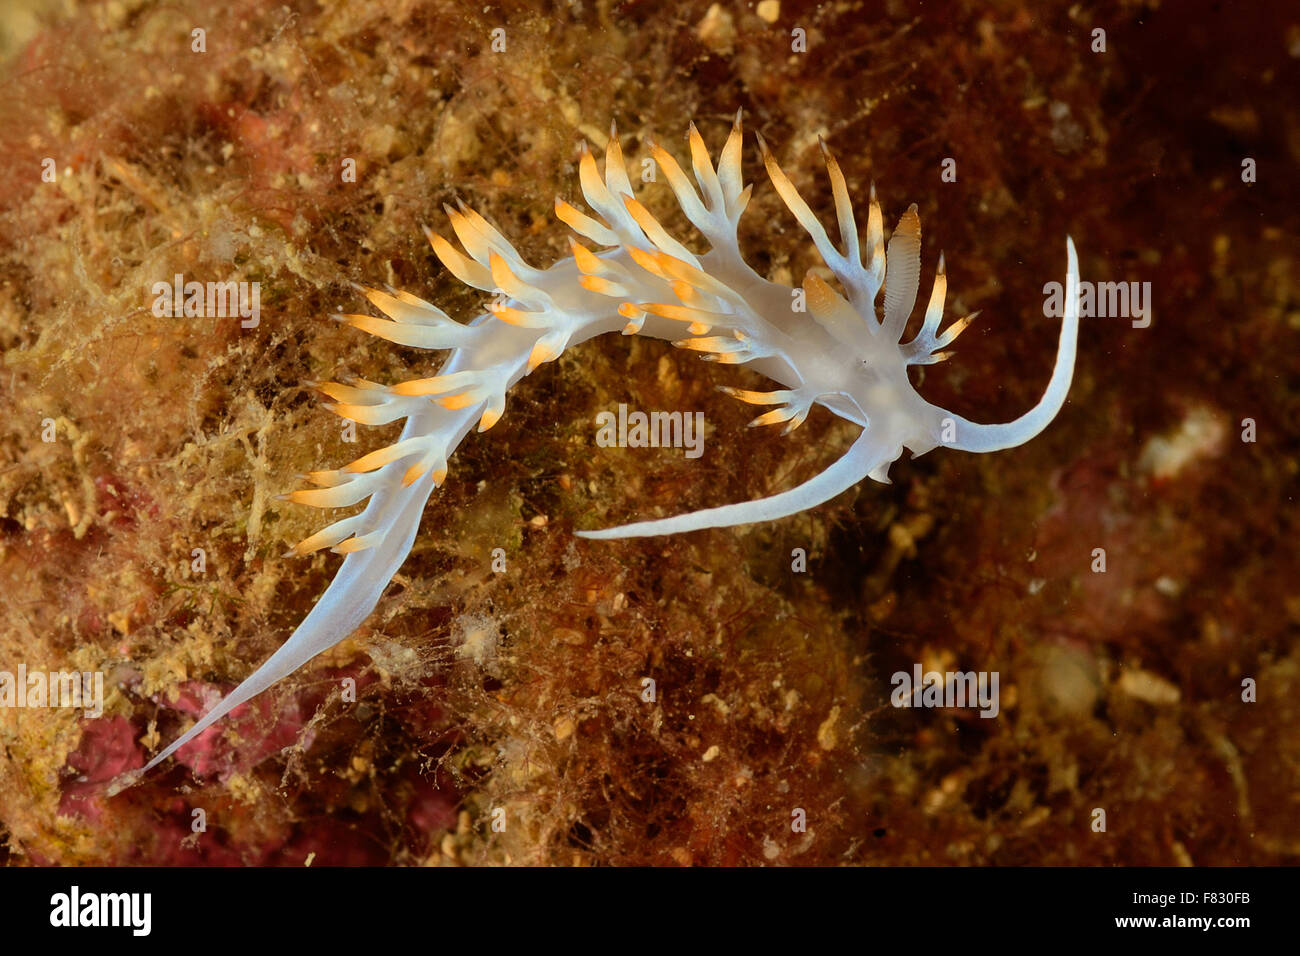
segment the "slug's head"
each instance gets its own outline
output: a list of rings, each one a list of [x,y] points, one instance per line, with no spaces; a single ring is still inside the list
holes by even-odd
[[[821,144],[831,184],[843,252],[832,243],[823,226],[778,165],[760,136],[759,146],[772,183],[846,293],[847,299],[811,273],[804,282],[809,313],[846,353],[867,378],[846,384],[845,391],[873,426],[886,430],[890,442],[897,437],[917,454],[941,444],[968,451],[991,451],[1022,444],[1043,430],[1063,405],[1072,378],[1078,326],[1078,264],[1073,242],[1067,238],[1066,302],[1056,361],[1048,387],[1038,405],[1016,421],[995,425],[977,424],[929,405],[911,388],[906,375],[906,366],[934,364],[952,355],[947,349],[979,313],[959,318],[940,333],[947,284],[942,253],[920,330],[907,344],[901,341],[919,292],[921,232],[916,204],[903,214],[885,246],[881,210],[872,185],[864,245],[859,236],[846,181],[833,155]],[[884,302],[878,313],[876,302],[883,288]]]

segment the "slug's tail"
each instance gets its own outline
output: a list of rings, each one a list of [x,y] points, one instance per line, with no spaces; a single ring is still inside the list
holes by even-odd
[[[408,487],[387,488],[377,492],[369,506],[393,516],[392,531],[372,547],[348,554],[328,589],[287,641],[262,665],[200,719],[194,726],[154,757],[143,768],[114,781],[110,794],[124,789],[191,741],[238,705],[248,701],[319,654],[333,647],[353,632],[373,610],[386,586],[408,555],[418,529],[420,514],[435,484],[430,472]]]

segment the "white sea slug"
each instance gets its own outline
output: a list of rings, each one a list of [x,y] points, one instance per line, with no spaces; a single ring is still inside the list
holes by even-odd
[[[812,272],[804,278],[807,313],[792,309],[792,289],[763,279],[742,260],[736,228],[752,192],[741,178],[742,133],[739,114],[715,168],[693,124],[688,135],[696,189],[670,154],[656,145],[651,152],[685,214],[711,247],[700,256],[672,237],[634,196],[616,133],[610,133],[603,182],[589,149],[583,148],[579,169],[581,189],[593,216],[557,199],[555,215],[600,252],[571,238],[572,255],[543,270],[530,266],[498,231],[470,208],[445,210],[465,254],[440,235],[427,233],[437,258],[461,281],[496,297],[492,305],[468,324],[459,323],[435,306],[404,292],[362,291],[387,318],[340,314],[339,320],[401,345],[450,352],[436,376],[388,386],[367,382],[321,385],[337,414],[375,426],[406,419],[399,441],[340,468],[306,476],[317,487],[288,495],[295,502],[331,509],[369,500],[364,509],[307,538],[289,553],[302,555],[327,547],[346,556],[328,590],[281,648],[174,743],[148,762],[146,772],[230,711],[348,636],[367,617],[411,549],[427,499],[446,477],[448,459],[474,424],[483,432],[501,418],[510,387],[541,365],[589,338],[613,331],[661,338],[725,364],[747,365],[783,386],[769,393],[726,389],[741,401],[774,407],[753,422],[798,427],[816,403],[863,428],[842,458],[800,486],[759,500],[577,535],[596,540],[661,535],[777,519],[823,503],[867,477],[887,483],[887,469],[906,447],[915,457],[941,444],[966,451],[987,452],[1018,446],[1041,432],[1063,406],[1072,379],[1078,322],[1076,252],[1067,237],[1067,300],[1052,377],[1040,402],[1024,416],[1007,424],[979,425],[926,402],[909,384],[907,366],[938,362],[972,316],[939,331],[946,290],[942,256],[921,329],[907,344],[900,341],[918,294],[921,228],[915,205],[906,210],[886,247],[880,207],[872,191],[863,249],[843,174],[824,146],[843,250],[838,250],[761,141],[757,140],[772,183],[844,290],[847,299]],[[875,304],[883,285],[883,313]]]

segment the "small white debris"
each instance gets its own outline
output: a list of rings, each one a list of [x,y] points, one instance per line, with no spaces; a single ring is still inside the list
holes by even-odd
[[[714,3],[708,9],[696,28],[697,38],[713,52],[726,55],[733,51],[736,34],[734,21],[730,13],[719,4]]]
[[[1152,437],[1143,447],[1138,466],[1158,480],[1166,480],[1175,476],[1197,459],[1217,456],[1221,453],[1228,434],[1228,426],[1224,416],[1203,406],[1191,410],[1176,429],[1169,433]]]
[[[1156,591],[1166,597],[1175,598],[1181,594],[1183,589],[1183,585],[1172,577],[1165,575],[1158,578],[1154,583],[1154,587]]]
[[[1100,694],[1102,681],[1096,659],[1085,647],[1069,644],[1054,644],[1046,647],[1039,656],[1035,687],[1045,709],[1056,716],[1080,720],[1092,713]]]
[[[1177,687],[1165,679],[1145,670],[1134,668],[1125,670],[1120,676],[1117,683],[1118,689],[1126,695],[1150,704],[1160,706],[1176,704],[1180,699],[1180,692]]]
[[[495,656],[500,635],[498,627],[493,620],[484,615],[467,614],[457,620],[452,635],[457,657],[461,659],[470,659],[481,665],[489,658]]]
[[[828,751],[833,750],[837,745],[839,737],[837,730],[837,724],[840,712],[840,705],[834,705],[829,714],[819,727],[817,733],[817,740],[820,748]]]

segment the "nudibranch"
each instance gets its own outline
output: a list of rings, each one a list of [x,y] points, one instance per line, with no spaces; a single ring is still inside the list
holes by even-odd
[[[823,503],[868,477],[886,483],[888,466],[907,448],[915,457],[940,445],[976,453],[1017,447],[1044,430],[1062,407],[1071,383],[1076,353],[1078,268],[1073,242],[1067,237],[1067,293],[1054,370],[1038,405],[1005,425],[976,424],[925,401],[909,383],[908,366],[936,363],[973,315],[940,329],[947,285],[941,256],[921,328],[907,344],[901,341],[917,297],[920,277],[920,224],[916,205],[909,207],[885,243],[880,205],[872,188],[863,246],[844,176],[832,154],[822,146],[838,221],[842,252],[758,137],[758,145],[771,182],[841,287],[841,293],[811,271],[803,280],[803,296],[752,271],[742,258],[736,231],[753,189],[741,181],[742,130],[739,114],[715,166],[694,124],[688,134],[694,186],[672,155],[656,145],[650,151],[686,217],[709,244],[699,255],[668,233],[634,194],[615,130],[606,149],[603,180],[589,148],[582,149],[578,179],[590,213],[557,198],[554,214],[579,237],[570,239],[571,255],[545,269],[534,268],[485,218],[463,205],[445,211],[463,252],[441,235],[426,230],[435,255],[457,279],[494,297],[483,313],[463,325],[429,302],[401,291],[361,290],[383,317],[339,314],[339,320],[400,345],[449,352],[435,376],[387,386],[366,381],[320,385],[338,415],[369,426],[406,420],[398,441],[340,468],[307,475],[314,487],[287,495],[291,502],[336,509],[369,500],[360,513],[336,521],[291,549],[298,556],[327,547],[345,556],[332,584],[290,637],[267,661],[143,769],[154,767],[226,714],[347,637],[365,620],[412,547],[428,497],[446,478],[449,458],[472,427],[485,432],[503,416],[508,389],[533,371],[589,338],[610,332],[657,337],[721,363],[749,366],[781,387],[767,392],[724,389],[740,401],[771,408],[752,423],[797,429],[815,403],[862,428],[841,459],[794,489],[757,500],[577,534],[594,540],[663,535],[777,519]],[[802,297],[807,312],[791,306]]]

